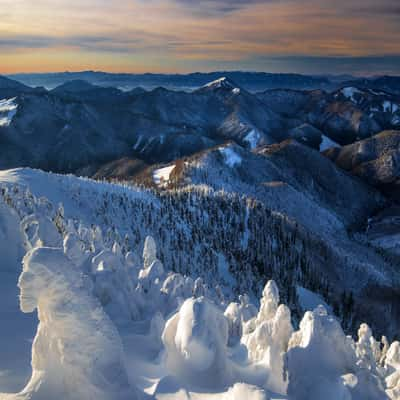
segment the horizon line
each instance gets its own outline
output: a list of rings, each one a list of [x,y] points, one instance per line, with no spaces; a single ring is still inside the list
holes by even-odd
[[[257,70],[235,69],[231,70],[225,69],[219,69],[207,71],[203,71],[195,70],[191,72],[131,72],[123,71],[115,72],[104,70],[99,70],[84,69],[80,70],[60,70],[41,72],[29,72],[25,71],[21,72],[3,73],[0,72],[0,76],[10,77],[10,76],[33,75],[47,75],[66,74],[99,73],[111,75],[168,75],[185,76],[199,74],[232,73],[262,74],[269,75],[294,75],[318,77],[327,77],[331,76],[333,77],[348,76],[356,78],[357,77],[366,77],[370,78],[379,77],[399,77],[400,74],[380,73],[379,72],[367,74],[359,73],[318,73],[288,72],[276,72]]]

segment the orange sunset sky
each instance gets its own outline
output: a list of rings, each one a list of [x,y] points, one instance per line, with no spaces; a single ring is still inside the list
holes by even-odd
[[[400,4],[398,0],[273,0],[265,1],[209,0],[205,1],[183,0],[1,0],[0,17],[0,73],[70,71],[93,69],[114,72],[176,72],[207,71],[219,69],[240,69],[279,72],[379,74],[400,74]]]

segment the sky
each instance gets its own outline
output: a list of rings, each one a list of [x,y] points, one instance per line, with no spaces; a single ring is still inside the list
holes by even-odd
[[[271,72],[293,72],[313,74],[350,74],[357,75],[400,74],[400,0],[139,0],[0,0],[0,75],[21,72],[41,72],[95,70],[139,73],[148,72],[183,73],[197,71],[230,70],[248,70]]]

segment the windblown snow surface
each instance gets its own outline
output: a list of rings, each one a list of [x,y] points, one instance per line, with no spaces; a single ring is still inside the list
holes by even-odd
[[[297,330],[292,326],[290,309],[281,303],[278,288],[273,280],[266,284],[258,306],[253,305],[246,293],[228,302],[216,284],[208,285],[200,278],[172,272],[172,266],[162,264],[154,238],[148,236],[140,247],[135,248],[133,238],[123,234],[124,227],[138,222],[124,218],[121,209],[146,202],[157,208],[157,200],[151,193],[122,186],[28,170],[0,172],[0,239],[1,269],[0,314],[1,318],[0,341],[0,399],[65,400],[159,399],[264,400],[270,399],[305,400],[379,400],[400,398],[400,342],[376,341],[366,323],[360,326],[357,341],[345,335],[339,323],[312,293],[302,293],[302,298],[316,307],[305,313]],[[93,208],[101,203],[108,215],[97,215]],[[111,213],[106,202],[115,202]]]

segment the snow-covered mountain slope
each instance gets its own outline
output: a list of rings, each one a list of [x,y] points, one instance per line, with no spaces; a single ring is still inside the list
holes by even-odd
[[[321,90],[307,91],[284,90],[280,89],[263,92],[258,94],[259,99],[265,103],[268,108],[277,113],[286,119],[293,119],[292,123],[297,127],[300,123],[295,120],[311,125],[336,143],[343,145],[352,143],[358,140],[367,138],[386,129],[397,129],[400,122],[400,100],[398,96],[385,91],[353,86],[345,86],[332,93],[328,93]]]
[[[225,400],[258,399],[318,400],[325,398],[348,400],[395,400],[399,399],[400,347],[399,342],[376,341],[367,325],[360,326],[357,341],[345,336],[338,321],[321,306],[305,313],[297,330],[292,325],[290,308],[281,303],[282,297],[274,280],[261,285],[260,302],[254,305],[244,292],[238,298],[230,288],[231,300],[224,293],[224,277],[235,281],[235,275],[223,261],[224,255],[220,252],[218,270],[211,272],[213,261],[208,259],[209,275],[199,279],[195,265],[196,258],[186,254],[184,232],[192,227],[192,246],[198,247],[203,258],[209,256],[199,247],[202,219],[208,219],[207,227],[220,224],[213,214],[218,210],[222,214],[238,216],[240,200],[226,194],[212,193],[210,189],[176,193],[181,202],[190,195],[184,207],[186,216],[181,215],[173,196],[163,196],[137,189],[37,171],[20,169],[0,173],[0,210],[2,239],[0,251],[7,263],[1,265],[3,277],[9,269],[15,278],[1,281],[7,291],[0,291],[2,312],[7,309],[11,313],[6,329],[0,329],[1,343],[11,343],[13,359],[1,359],[0,398],[5,400],[100,399],[206,399]],[[247,252],[258,245],[249,226],[254,220],[254,212],[264,212],[262,205],[248,204],[246,213]],[[25,314],[38,313],[38,331],[26,330],[22,337],[14,333],[22,320],[31,327],[17,310],[17,305]],[[269,223],[270,234],[275,234],[275,256],[279,257],[279,247],[290,238],[281,222],[281,232],[271,230],[274,220],[271,216]],[[163,238],[163,216],[175,227]],[[176,258],[182,258],[188,274],[177,273]],[[25,374],[28,368],[27,343],[32,346],[31,373]],[[153,237],[142,237],[153,232],[161,237],[159,250]],[[208,206],[206,192],[216,204],[214,211]],[[246,261],[243,257],[240,275],[246,278]],[[227,222],[220,234],[233,235]],[[190,215],[197,217],[197,224],[185,224]],[[25,342],[28,335],[36,336],[32,342]],[[285,299],[287,287],[282,286],[281,294]],[[17,274],[19,299],[15,295]],[[285,249],[289,258],[293,245]],[[206,244],[216,250],[215,242]],[[179,241],[169,240],[177,234]]]
[[[15,101],[15,97],[10,99],[0,100],[0,126],[9,126],[11,123],[17,111],[18,106]]]
[[[353,143],[342,148],[328,149],[324,154],[333,161],[341,168],[350,172],[361,179],[378,188],[391,197],[398,198],[399,190],[400,167],[398,162],[400,154],[400,131],[384,131],[379,134],[367,139]]]
[[[279,117],[269,112],[257,98],[248,93],[240,93],[229,96],[218,96],[212,89],[209,93],[197,94],[168,91],[164,89],[156,89],[151,92],[131,92],[125,93],[113,88],[92,88],[84,86],[83,90],[76,89],[77,82],[73,82],[52,92],[40,91],[28,91],[22,94],[16,90],[16,98],[9,97],[1,100],[0,117],[0,138],[7,151],[0,164],[3,168],[19,166],[39,167],[48,170],[70,172],[84,167],[100,165],[129,155],[153,162],[158,161],[169,160],[210,147],[228,137],[243,143],[246,135],[252,130],[259,130],[257,143],[275,141],[269,136],[272,131],[280,133],[282,125]]]
[[[228,143],[198,154],[176,163],[181,174],[179,185],[195,184],[199,185],[204,184],[212,186],[214,189],[241,194],[262,201],[272,209],[294,219],[311,231],[322,233],[339,231],[364,221],[365,217],[385,201],[379,193],[356,179],[343,172],[318,152],[313,150],[294,141],[287,141],[276,145],[266,146],[252,153],[233,143]],[[307,212],[312,212],[315,218],[310,218]],[[318,212],[323,213],[319,217]]]
[[[1,100],[0,117],[0,140],[7,149],[7,156],[0,161],[1,168],[25,166],[36,167],[52,171],[71,172],[83,167],[96,166],[127,156],[132,156],[152,162],[170,160],[205,149],[230,138],[242,144],[255,146],[276,141],[285,136],[283,122],[279,116],[267,109],[257,97],[243,90],[229,90],[211,84],[206,90],[190,93],[170,91],[162,88],[155,89],[150,92],[142,91],[123,92],[114,88],[97,87],[82,81],[71,81],[49,92],[44,89],[33,90],[28,88],[22,94],[20,88],[15,88],[15,95]],[[257,132],[252,141],[248,143],[249,133]]]
[[[254,277],[262,273],[262,255],[273,256],[274,261],[269,260],[267,265],[285,264],[301,255],[301,250],[283,251],[283,240],[292,241],[290,232],[280,232],[283,221],[282,216],[274,215],[259,203],[242,198],[237,195],[218,192],[206,187],[194,187],[172,192],[158,193],[126,186],[101,183],[86,179],[46,173],[27,169],[18,169],[0,174],[1,186],[20,188],[22,198],[27,189],[36,196],[46,198],[54,205],[63,204],[63,212],[69,217],[89,225],[94,224],[102,226],[111,236],[126,237],[139,247],[147,234],[152,234],[162,246],[160,250],[160,259],[166,264],[172,265],[175,270],[200,276],[211,284],[217,273],[221,280],[221,290],[227,297],[243,292],[247,292],[254,297],[259,295],[262,288]],[[262,250],[262,254],[252,249],[251,245]],[[179,252],[172,250],[179,247]]]
[[[395,262],[387,259],[378,252],[353,239],[353,231],[362,230],[369,216],[376,210],[384,205],[384,199],[379,193],[356,179],[344,173],[318,152],[301,145],[294,141],[268,146],[252,153],[234,144],[225,145],[176,162],[176,166],[170,177],[169,188],[183,188],[192,186],[199,187],[205,185],[215,190],[220,190],[228,195],[239,194],[251,201],[257,200],[275,216],[280,216],[284,222],[285,230],[295,229],[295,236],[300,239],[308,260],[319,283],[312,289],[323,291],[325,279],[331,284],[330,294],[322,293],[330,298],[332,304],[342,296],[344,291],[357,293],[355,306],[357,317],[353,316],[349,325],[359,318],[366,320],[379,330],[393,323],[392,312],[387,308],[388,302],[394,305],[399,299],[398,285],[400,277]],[[393,326],[393,334],[398,329]],[[377,310],[371,313],[371,307]],[[389,296],[381,296],[385,292]]]
[[[363,239],[368,241],[371,245],[376,247],[392,258],[398,263],[400,254],[400,210],[398,205],[394,204],[378,213],[369,219],[367,227]]]
[[[211,146],[229,138],[243,145],[249,145],[245,138],[253,130],[259,131],[258,144],[274,142],[284,137],[284,124],[280,117],[265,107],[265,105],[254,96],[227,79],[222,78],[192,93],[174,92],[159,88],[135,98],[130,107],[135,114],[139,114],[147,118],[148,124],[157,119],[161,124],[169,127],[169,131],[175,135],[181,136],[181,140],[174,147],[184,146],[183,134],[188,137],[187,142],[193,136],[192,142],[198,136],[208,139],[208,144],[201,147],[197,146],[197,151]],[[149,136],[159,136],[159,132],[150,135],[147,131],[141,130],[142,139],[137,145],[136,150],[143,154],[166,151],[166,147],[174,144],[168,137],[168,130],[162,129],[167,134],[165,147],[160,145],[160,138],[154,138],[152,143],[148,144]]]
[[[385,131],[371,138],[342,147],[341,149],[335,148],[328,149],[324,154],[334,162],[341,168],[348,171],[359,178],[380,190],[393,202],[386,208],[380,211],[369,218],[364,234],[358,238],[362,241],[368,243],[380,250],[395,263],[399,262],[400,235],[398,202],[400,197],[399,186],[400,180],[399,157],[400,131]]]

